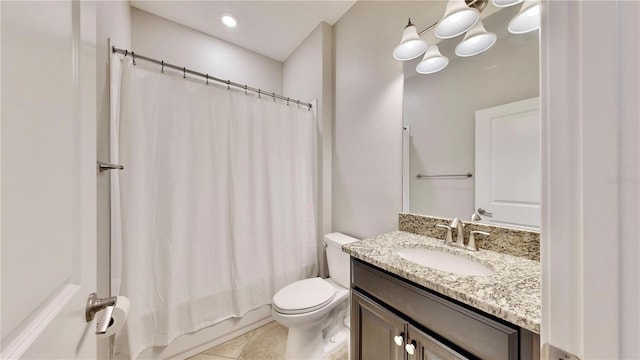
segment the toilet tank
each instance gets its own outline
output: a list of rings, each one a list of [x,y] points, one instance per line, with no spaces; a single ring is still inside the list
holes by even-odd
[[[337,282],[340,285],[348,289],[350,286],[350,256],[342,251],[342,246],[352,242],[359,240],[341,233],[331,233],[325,235],[324,240],[326,247],[327,260],[330,278]]]

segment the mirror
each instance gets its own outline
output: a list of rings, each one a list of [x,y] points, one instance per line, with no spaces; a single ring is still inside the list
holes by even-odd
[[[438,45],[442,54],[450,59],[449,65],[440,72],[427,75],[416,74],[415,67],[420,58],[405,63],[403,118],[405,127],[403,159],[404,165],[404,212],[451,218],[456,217],[468,221],[476,209],[476,192],[477,170],[476,153],[476,111],[537,97],[539,93],[539,31],[518,35],[510,34],[506,28],[521,6],[511,6],[482,19],[487,30],[496,34],[498,38],[493,47],[479,55],[463,58],[456,56],[454,50],[464,35],[451,39],[441,41]],[[534,159],[531,172],[527,166],[518,166],[525,169],[509,175],[507,183],[536,185],[540,183],[540,165]],[[494,213],[494,219],[485,218],[481,221],[503,226],[536,229],[535,224],[520,224],[516,221],[499,220]],[[506,158],[518,156],[518,141],[503,142],[499,148]],[[540,194],[517,194],[529,199]],[[539,117],[536,113],[535,124],[539,127]],[[449,177],[440,175],[463,175],[458,177]],[[533,162],[530,158],[521,163]],[[518,186],[519,191],[525,191],[522,186]],[[428,177],[417,178],[419,174]],[[505,183],[503,178],[498,183]]]

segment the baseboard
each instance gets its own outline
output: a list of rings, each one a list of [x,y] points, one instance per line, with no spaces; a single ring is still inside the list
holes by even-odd
[[[165,347],[155,347],[149,348],[142,352],[138,359],[185,359],[191,357],[243,334],[251,331],[272,321],[271,310],[271,305],[267,305],[247,313],[241,318],[232,318],[194,333],[181,336]]]

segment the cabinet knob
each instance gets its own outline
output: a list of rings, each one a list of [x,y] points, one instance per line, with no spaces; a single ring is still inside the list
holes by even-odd
[[[394,337],[394,341],[397,346],[402,346],[403,344],[403,337],[402,335],[398,335]]]
[[[406,344],[405,347],[406,352],[410,355],[414,355],[415,353],[415,345],[413,342],[410,344]]]

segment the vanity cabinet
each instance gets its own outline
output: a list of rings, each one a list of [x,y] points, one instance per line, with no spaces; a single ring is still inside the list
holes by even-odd
[[[538,335],[459,303],[356,259],[352,258],[351,270],[352,274],[351,341],[352,359],[362,360],[467,359],[492,359],[525,360],[538,358],[539,339]]]
[[[400,360],[404,359],[406,336],[406,321],[400,317],[359,293],[353,291],[351,300],[352,308],[351,320],[355,322],[355,328],[359,330],[351,333],[356,338],[351,344],[358,344],[356,351],[356,356],[351,359],[379,359]]]
[[[404,360],[406,355],[409,360],[427,360],[436,359],[449,360],[468,359],[412,325],[406,320],[383,307],[355,290],[352,294],[352,318],[356,325],[352,328],[356,329],[353,333],[355,340],[351,344],[358,344],[354,348],[355,354],[351,358],[376,360],[374,359]]]

